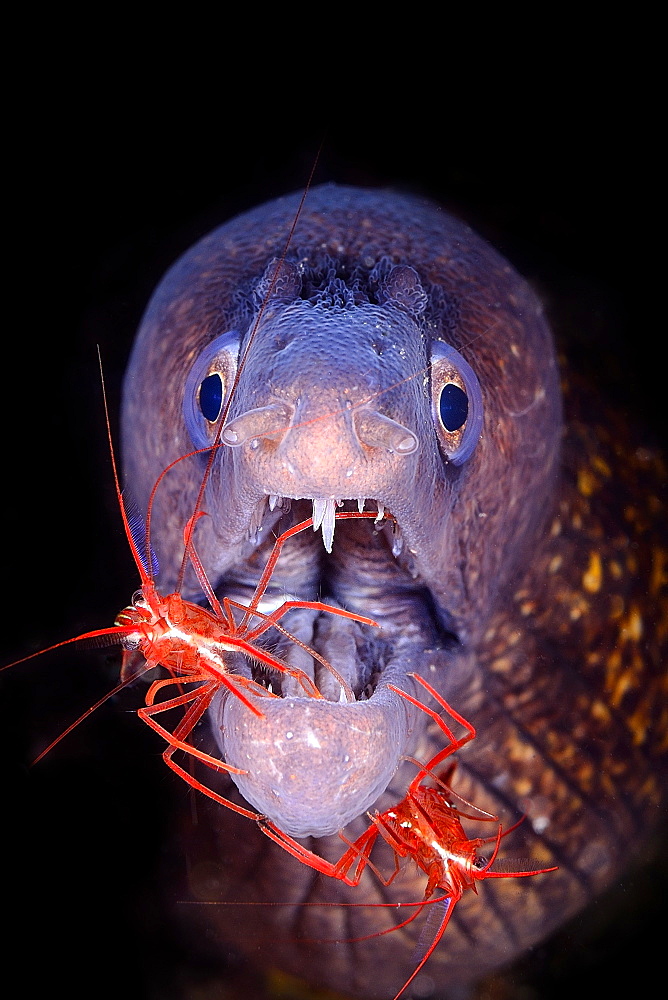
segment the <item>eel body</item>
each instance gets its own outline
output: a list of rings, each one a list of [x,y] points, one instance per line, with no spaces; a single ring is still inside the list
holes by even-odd
[[[663,470],[657,454],[631,441],[569,374],[561,379],[554,344],[538,298],[508,262],[463,224],[427,201],[386,192],[325,186],[309,191],[285,260],[280,259],[300,198],[281,198],[230,221],[197,244],[165,275],[146,312],[126,375],[123,426],[124,465],[130,489],[145,511],[153,482],[170,461],[211,441],[212,412],[203,387],[212,374],[225,392],[255,328],[204,498],[196,545],[217,594],[247,602],[278,532],[319,510],[324,528],[291,539],[271,581],[268,599],[326,600],[377,620],[379,630],[309,611],[286,618],[286,626],[333,663],[355,692],[347,702],[330,675],[279,635],[273,648],[313,675],[327,700],[304,699],[290,684],[272,679],[281,700],[262,700],[267,717],[258,720],[235,697],[220,697],[210,714],[211,749],[248,773],[237,780],[245,800],[324,857],[335,861],[343,849],[337,830],[355,838],[369,823],[364,811],[401,800],[414,769],[402,756],[428,759],[442,744],[442,732],[387,687],[390,682],[418,696],[408,672],[418,672],[475,725],[479,736],[459,754],[456,791],[510,826],[524,812],[528,818],[502,845],[501,855],[530,857],[536,868],[557,864],[559,872],[519,881],[496,880],[465,896],[426,971],[440,990],[462,988],[527,950],[609,884],[654,822],[661,804],[668,728],[665,670],[667,552],[661,537]],[[371,874],[354,890],[314,873],[275,846],[251,822],[201,799],[199,824],[187,833],[191,899],[293,904],[279,907],[190,907],[189,916],[216,949],[231,945],[314,983],[358,997],[390,997],[408,976],[421,920],[394,934],[351,943],[397,921],[388,909],[303,904],[418,900],[425,880],[411,865],[386,889]],[[163,593],[175,586],[181,561],[183,528],[193,510],[207,455],[179,462],[160,485],[151,522]],[[338,502],[391,512],[394,520],[331,522]],[[464,422],[446,407],[444,387],[454,383],[467,398]],[[185,597],[199,599],[196,580],[186,577]],[[219,779],[222,794],[236,795],[230,780]],[[256,670],[240,655],[235,669]]]

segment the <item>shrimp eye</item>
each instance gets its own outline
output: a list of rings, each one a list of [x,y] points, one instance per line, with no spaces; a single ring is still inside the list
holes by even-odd
[[[239,335],[233,330],[218,337],[207,345],[195,359],[186,380],[183,404],[184,419],[192,442],[195,448],[205,448],[213,442],[218,429],[217,424],[236,374],[237,360],[239,349]]]
[[[475,856],[473,863],[473,867],[477,870],[481,870],[485,868],[488,863],[488,859],[482,856]]]
[[[477,378],[472,368],[455,349],[439,341],[432,343],[431,371],[432,414],[440,447],[446,459],[454,465],[464,464],[471,456],[481,435],[483,423],[483,412],[482,395]]]

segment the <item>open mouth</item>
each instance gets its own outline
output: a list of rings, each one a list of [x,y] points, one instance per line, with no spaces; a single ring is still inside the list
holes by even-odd
[[[280,532],[312,516],[313,525],[287,541],[259,609],[269,614],[287,600],[319,601],[375,619],[379,629],[323,611],[296,607],[285,618],[285,627],[301,644],[272,629],[262,644],[275,655],[309,675],[325,699],[308,698],[296,678],[252,663],[239,653],[235,667],[281,697],[258,700],[264,717],[257,718],[235,698],[222,694],[213,708],[215,734],[226,761],[248,773],[232,776],[245,798],[291,836],[330,835],[367,809],[387,786],[403,755],[413,752],[416,735],[423,727],[427,717],[388,687],[389,683],[414,694],[410,672],[432,674],[458,642],[437,622],[428,590],[417,574],[400,526],[384,504],[375,500],[296,499],[270,495],[255,506],[249,529],[251,554],[224,584],[225,595],[246,604]],[[337,519],[337,512],[372,512],[375,517]],[[313,657],[304,646],[315,650],[335,671]]]
[[[254,550],[244,565],[244,577],[226,581],[225,593],[245,605],[273,548],[274,539],[290,527],[311,518],[314,524],[287,541],[258,609],[270,615],[286,601],[319,602],[373,619],[380,629],[324,611],[296,607],[281,621],[290,636],[273,630],[261,641],[272,653],[308,674],[326,699],[333,702],[360,701],[372,696],[401,633],[413,632],[427,610],[424,588],[416,577],[408,552],[404,556],[403,534],[395,518],[382,502],[371,500],[296,499],[272,495],[255,505],[248,532]],[[296,679],[245,659],[238,666],[277,695],[297,697],[304,694]],[[311,647],[343,678],[345,690],[323,663],[310,656],[304,645]],[[419,603],[424,602],[420,615],[416,613]],[[303,646],[291,640],[295,636]],[[367,515],[358,519],[355,513]]]

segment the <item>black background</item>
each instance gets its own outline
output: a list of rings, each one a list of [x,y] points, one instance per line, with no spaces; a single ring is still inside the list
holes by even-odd
[[[325,140],[314,180],[393,187],[432,196],[465,218],[534,282],[574,365],[588,372],[642,431],[642,440],[665,439],[663,372],[656,341],[665,326],[661,284],[655,282],[656,149],[638,114],[637,94],[629,94],[610,68],[608,79],[586,88],[555,88],[537,103],[529,93],[494,92],[483,105],[471,97],[415,100],[399,114],[396,95],[379,95],[357,107],[344,94],[325,97],[319,114],[303,106],[298,85],[243,104],[222,87],[219,107],[179,99],[176,92],[88,93],[85,79],[53,93],[46,85],[37,104],[16,115],[11,144],[12,181],[6,188],[4,377],[3,381],[4,633],[7,660],[84,631],[109,625],[137,584],[117,512],[106,443],[95,344],[101,345],[116,441],[122,376],[135,329],[150,293],[166,267],[199,236],[237,212],[304,185],[321,140]],[[158,862],[173,805],[186,794],[160,761],[161,746],[135,716],[136,691],[101,709],[30,772],[23,764],[116,682],[118,664],[112,653],[69,650],[22,665],[0,676],[4,745],[5,912],[32,953],[29,961],[9,951],[6,968],[22,977],[24,997],[49,989],[77,996],[196,1000],[195,986],[166,985],[171,970],[188,966],[188,955],[160,918]],[[666,866],[655,859],[620,879],[614,891],[523,962],[505,996],[529,1000],[589,996],[609,985],[635,992],[662,965],[660,947],[665,919]]]

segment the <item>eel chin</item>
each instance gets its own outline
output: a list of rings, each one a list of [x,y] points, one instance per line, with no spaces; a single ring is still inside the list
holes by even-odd
[[[323,611],[295,608],[286,617],[285,626],[301,645],[282,634],[270,646],[273,655],[308,674],[324,698],[306,697],[296,678],[250,664],[240,653],[235,667],[281,697],[255,699],[264,717],[255,716],[237,697],[222,692],[210,710],[216,740],[226,762],[245,772],[231,775],[245,799],[292,837],[332,835],[370,807],[388,786],[402,758],[413,751],[416,737],[429,717],[387,686],[391,684],[417,697],[411,671],[427,677],[459,659],[457,637],[439,622],[428,593],[415,571],[397,519],[387,514],[382,503],[366,501],[366,509],[378,511],[376,518],[335,520],[336,510],[363,511],[365,500],[339,503],[313,500],[315,530],[322,524],[322,539],[308,528],[289,542],[260,609],[268,614],[286,600],[303,600],[304,587],[290,586],[296,573],[318,600],[375,619],[378,629]],[[293,524],[311,515],[307,503],[272,499],[264,505],[271,522],[272,508],[290,511]],[[243,582],[248,589],[252,563],[265,564],[263,544],[245,565]],[[247,589],[227,585],[226,596],[248,603]],[[305,646],[315,649],[337,675],[311,656]],[[269,534],[256,516],[256,537]]]

